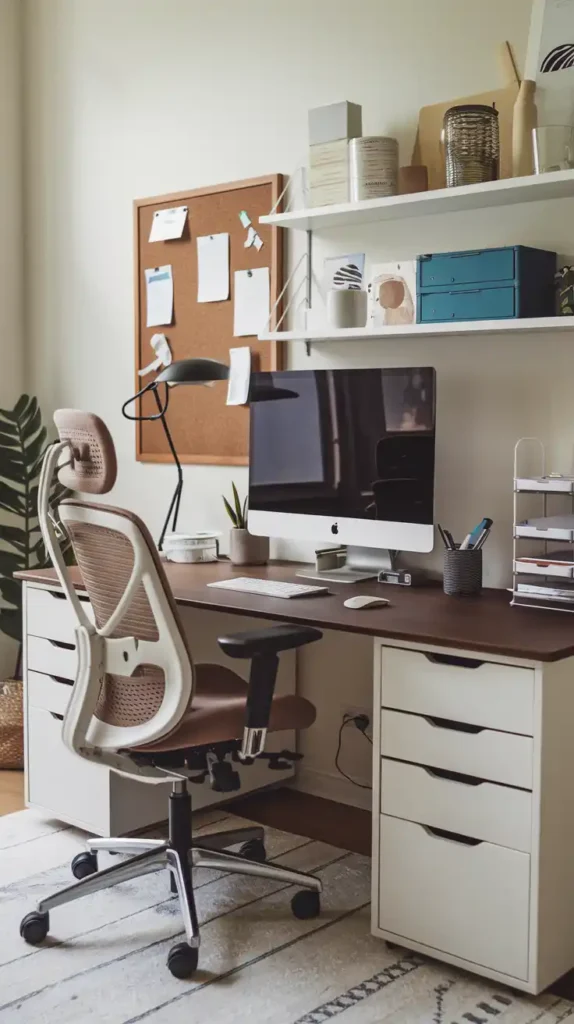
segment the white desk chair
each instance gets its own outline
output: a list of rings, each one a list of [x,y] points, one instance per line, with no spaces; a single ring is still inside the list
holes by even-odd
[[[245,828],[192,839],[188,777],[210,778],[215,788],[229,792],[239,787],[239,777],[232,762],[252,763],[256,757],[278,758],[264,753],[265,732],[306,728],[316,719],[314,706],[299,696],[274,696],[279,653],[320,639],[320,630],[306,627],[280,626],[220,638],[219,645],[232,658],[252,659],[249,684],[227,667],[194,664],[156,548],[143,522],[132,513],[93,502],[73,499],[62,502],[57,513],[70,538],[97,623],[90,623],[70,581],[49,505],[50,485],[55,472],[64,486],[89,494],[106,494],[117,478],[114,445],[106,425],[93,414],[63,409],[54,415],[60,438],[48,451],[42,469],[39,493],[39,516],[43,537],[60,581],[76,616],[77,675],[63,723],[62,740],[74,754],[150,784],[171,783],[168,840],[129,838],[88,840],[86,852],[77,855],[71,865],[78,882],[44,899],[21,921],[21,936],[34,946],[47,938],[51,909],[121,882],[168,867],[179,901],[187,940],[171,948],[167,966],[176,977],[188,977],[197,969],[200,937],[193,892],[193,868],[203,867],[272,879],[306,887],[292,898],[292,913],[303,918],[319,914],[320,879],[266,863],[262,827]],[[100,849],[134,856],[98,872],[97,854]],[[231,853],[227,848],[241,844],[241,852]]]

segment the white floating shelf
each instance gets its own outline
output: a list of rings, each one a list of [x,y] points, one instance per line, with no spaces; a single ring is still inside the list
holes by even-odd
[[[293,229],[310,230],[355,225],[402,218],[489,208],[528,202],[574,197],[574,170],[569,170],[500,180],[481,184],[440,189],[423,192],[299,210],[293,212],[279,213],[260,217],[260,222]]]
[[[412,338],[424,336],[450,336],[483,335],[505,333],[518,334],[527,333],[566,332],[574,330],[574,316],[558,316],[552,317],[431,323],[426,323],[377,328],[357,328],[339,329],[279,331],[259,334],[259,341],[296,341],[315,342],[358,341]]]

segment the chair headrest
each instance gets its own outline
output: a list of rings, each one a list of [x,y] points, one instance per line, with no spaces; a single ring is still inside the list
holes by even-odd
[[[60,409],[55,412],[54,420],[60,439],[71,442],[73,454],[71,462],[61,467],[58,472],[60,483],[71,490],[94,494],[105,494],[111,490],[116,480],[117,472],[117,463],[114,443],[106,424],[95,414],[73,409]]]

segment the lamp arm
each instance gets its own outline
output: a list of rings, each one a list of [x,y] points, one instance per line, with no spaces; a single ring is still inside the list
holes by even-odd
[[[158,544],[159,551],[162,550],[165,536],[173,513],[172,526],[172,532],[176,532],[181,495],[183,488],[183,473],[182,468],[167,421],[165,414],[168,404],[168,387],[166,384],[166,398],[165,405],[162,404],[156,387],[153,392],[158,410],[158,414],[152,418],[161,420],[164,431],[177,471],[178,482],[163,526]]]
[[[169,403],[169,389],[167,384],[165,384],[165,399],[163,405],[159,399],[158,392],[159,386],[156,381],[152,381],[144,387],[122,405],[122,413],[125,418],[133,422],[141,422],[154,421],[163,418],[167,411]],[[155,414],[143,415],[130,415],[127,411],[128,407],[139,399],[148,391],[153,391],[159,411]]]

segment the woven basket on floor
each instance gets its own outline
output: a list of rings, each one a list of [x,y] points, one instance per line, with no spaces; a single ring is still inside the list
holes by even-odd
[[[0,769],[21,769],[23,765],[23,681],[15,680],[0,682]]]

